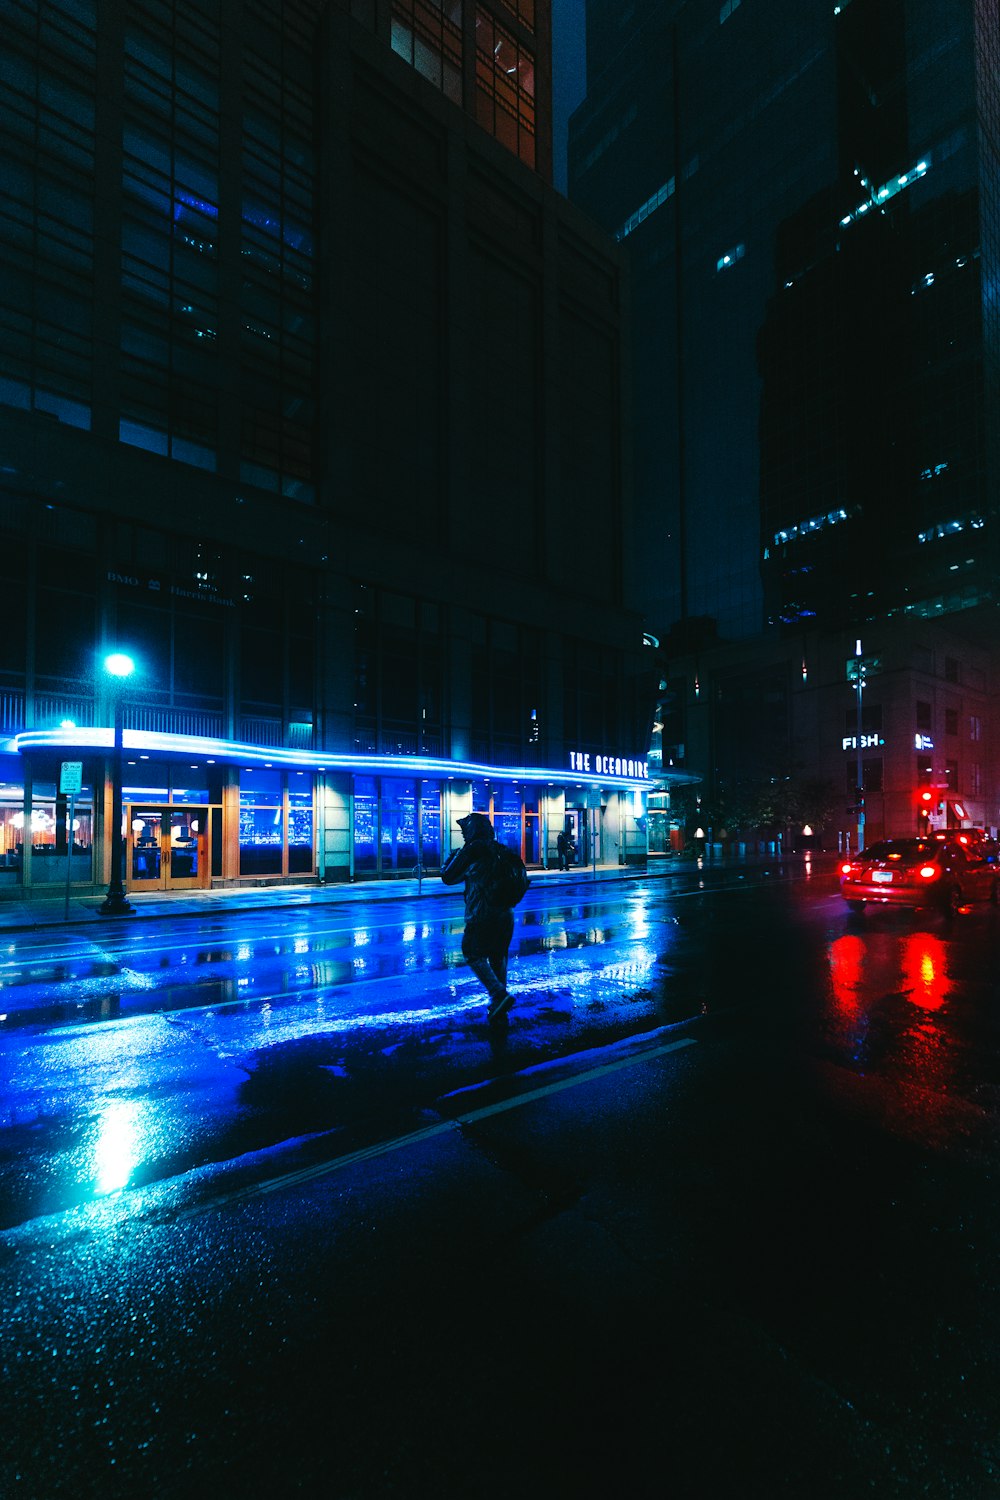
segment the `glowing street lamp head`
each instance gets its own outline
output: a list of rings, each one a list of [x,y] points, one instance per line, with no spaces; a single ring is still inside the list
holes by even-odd
[[[117,678],[127,678],[132,674],[135,668],[135,664],[132,658],[126,654],[117,652],[108,655],[105,659],[104,664],[106,671]]]

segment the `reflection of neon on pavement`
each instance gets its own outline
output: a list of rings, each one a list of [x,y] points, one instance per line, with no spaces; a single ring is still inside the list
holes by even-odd
[[[99,1194],[106,1194],[126,1186],[138,1161],[137,1120],[139,1107],[136,1101],[114,1101],[102,1112],[94,1157],[95,1177],[95,1191]]]

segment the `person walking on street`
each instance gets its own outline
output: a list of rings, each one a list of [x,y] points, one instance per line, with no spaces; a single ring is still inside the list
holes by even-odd
[[[491,1024],[504,1017],[514,1001],[506,986],[509,945],[513,936],[514,921],[511,908],[493,903],[490,898],[490,880],[496,855],[496,834],[487,814],[473,812],[457,820],[465,843],[451,854],[441,871],[441,879],[447,885],[456,885],[465,878],[465,927],[462,940],[463,955],[470,967],[484,985],[489,996],[488,1020]]]

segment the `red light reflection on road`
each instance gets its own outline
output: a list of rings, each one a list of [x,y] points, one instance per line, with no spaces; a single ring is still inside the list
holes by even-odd
[[[953,983],[947,971],[947,947],[940,937],[929,933],[915,933],[905,939],[902,954],[903,985],[910,1001],[928,1011],[941,1010],[953,987]]]
[[[861,938],[853,935],[844,935],[833,942],[829,949],[829,957],[832,991],[837,1008],[843,1015],[854,1015],[858,1013],[866,947]]]
[[[909,1082],[921,1089],[920,1112],[923,1132],[950,1133],[956,1126],[948,1096],[954,1065],[954,1052],[942,1014],[954,984],[948,972],[948,947],[940,937],[922,931],[908,936],[903,942],[901,952],[902,987],[906,1000],[915,1008],[911,1023],[900,1036],[899,1064]]]

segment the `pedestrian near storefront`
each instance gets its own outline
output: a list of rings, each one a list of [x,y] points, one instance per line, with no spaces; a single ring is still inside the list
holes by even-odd
[[[465,879],[465,926],[462,942],[463,957],[486,988],[489,999],[488,1019],[492,1024],[504,1018],[515,1000],[506,987],[508,954],[514,926],[513,914],[509,906],[497,904],[493,895],[495,866],[498,848],[494,828],[486,814],[473,812],[457,820],[464,837],[464,844],[452,853],[442,869],[441,878],[446,885],[456,885]]]
[[[571,833],[567,828],[559,832],[557,839],[558,866],[560,870],[568,870],[575,858],[576,848]]]

